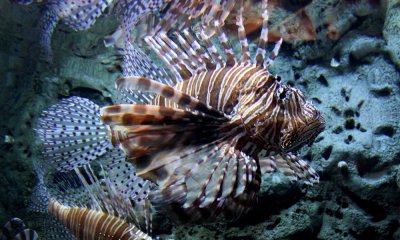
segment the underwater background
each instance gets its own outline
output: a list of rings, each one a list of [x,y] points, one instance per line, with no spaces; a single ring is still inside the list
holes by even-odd
[[[312,100],[325,118],[326,126],[311,146],[304,146],[297,154],[307,160],[320,176],[320,183],[310,187],[297,183],[292,183],[285,177],[276,173],[262,175],[261,187],[256,204],[250,212],[234,221],[226,221],[222,218],[216,221],[188,225],[175,223],[164,216],[155,217],[153,224],[153,234],[161,239],[400,239],[400,18],[400,0],[283,0],[269,2],[279,6],[271,14],[270,32],[280,32],[284,38],[281,50],[270,70],[273,74],[279,74],[284,82],[299,88],[307,98]],[[33,166],[34,160],[42,158],[39,141],[34,130],[40,112],[67,96],[78,96],[90,99],[101,106],[110,105],[115,102],[117,93],[114,82],[122,74],[119,58],[114,49],[104,46],[104,38],[114,32],[118,25],[117,17],[106,12],[87,30],[75,31],[61,21],[51,37],[52,61],[40,58],[38,20],[42,9],[37,5],[21,5],[5,0],[0,0],[0,96],[1,100],[0,143],[0,226],[13,217],[23,218],[25,225],[39,233],[55,228],[53,239],[74,239],[70,234],[46,214],[33,212],[29,207],[37,179]],[[249,33],[250,47],[256,46],[260,29],[260,1],[247,1],[244,15],[249,21],[248,28],[255,28]],[[278,39],[271,39],[271,46]]]

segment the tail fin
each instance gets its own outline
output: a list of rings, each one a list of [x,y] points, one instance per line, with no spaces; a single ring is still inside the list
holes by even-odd
[[[77,167],[88,164],[91,161],[100,157],[113,147],[108,138],[108,132],[106,126],[101,123],[99,114],[100,110],[99,106],[87,99],[76,97],[64,99],[60,102],[50,107],[47,111],[43,111],[40,117],[36,131],[43,144],[43,153],[46,160],[48,161],[60,171],[69,171]]]

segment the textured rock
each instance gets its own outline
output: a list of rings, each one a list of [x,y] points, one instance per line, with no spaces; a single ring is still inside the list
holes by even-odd
[[[395,63],[397,67],[400,67],[400,0],[387,0],[387,7],[385,23],[384,29],[383,33],[386,41],[387,41],[387,48],[389,52],[391,59]]]

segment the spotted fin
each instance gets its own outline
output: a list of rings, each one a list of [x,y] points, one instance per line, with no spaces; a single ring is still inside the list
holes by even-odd
[[[124,161],[120,161],[109,166],[106,172],[101,165],[94,170],[90,165],[86,165],[81,168],[76,168],[68,172],[54,172],[48,169],[46,170],[45,162],[37,161],[34,163],[35,169],[38,179],[38,184],[32,197],[32,201],[38,201],[33,205],[35,210],[39,208],[39,212],[45,213],[52,201],[56,201],[67,206],[74,207],[89,208],[111,216],[122,218],[149,232],[152,228],[151,205],[147,197],[150,191],[151,183],[136,176],[134,167],[129,163]]]
[[[127,205],[127,207],[124,211],[120,212],[118,216],[125,218],[129,217],[134,224],[150,233],[152,232],[152,207],[150,202],[148,196],[154,187],[154,184],[137,176],[135,167],[130,162],[122,162],[115,165],[105,172],[103,182],[108,185],[107,192],[114,191],[113,195],[120,197],[114,197],[118,203],[109,204],[114,207],[119,205],[128,198],[132,206]]]
[[[73,30],[78,31],[85,30],[89,28],[94,24],[97,19],[103,12],[112,2],[112,0],[87,0],[89,1],[84,1],[72,4],[73,1],[69,1],[72,3],[70,5],[66,4],[63,6],[58,7],[60,11],[64,10],[67,14],[63,17],[64,23],[73,29]]]
[[[43,152],[45,159],[56,167],[59,171],[69,171],[76,167],[87,164],[91,161],[97,159],[108,151],[112,146],[108,139],[108,133],[105,125],[101,123],[99,113],[101,108],[89,100],[78,97],[73,97],[64,99],[60,102],[52,106],[47,110],[42,112],[37,125],[36,130],[43,145]]]
[[[152,59],[139,49],[128,41],[123,49],[118,50],[119,54],[123,56],[121,64],[123,76],[143,76],[161,83],[171,86],[175,84],[175,80],[172,79],[163,68],[161,68],[151,60]],[[138,90],[120,89],[120,93],[125,97],[125,101],[121,101],[118,103],[148,103],[154,98],[154,94],[147,92]]]
[[[38,215],[36,214],[33,218],[35,222],[35,225],[36,229],[40,234],[39,239],[52,240],[67,240],[76,239],[72,233],[68,230],[68,228],[61,223],[54,217],[48,214],[48,213],[46,214],[42,214]],[[47,213],[47,209],[46,207],[46,211]]]

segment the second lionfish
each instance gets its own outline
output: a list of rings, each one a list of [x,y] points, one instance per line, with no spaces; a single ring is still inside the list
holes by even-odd
[[[317,183],[320,178],[307,162],[290,153],[311,142],[324,128],[324,119],[311,102],[307,101],[300,90],[283,84],[278,76],[273,76],[267,69],[278,54],[282,40],[278,41],[268,57],[266,53],[268,38],[268,20],[267,1],[263,1],[263,22],[261,34],[255,57],[251,58],[243,22],[243,3],[235,7],[235,1],[229,0],[218,4],[210,4],[199,1],[177,1],[172,3],[164,17],[145,40],[164,62],[171,73],[172,77],[152,62],[141,52],[130,45],[125,49],[124,76],[115,81],[129,103],[100,108],[88,100],[76,97],[61,102],[42,114],[38,132],[45,146],[44,155],[60,169],[68,170],[100,157],[117,145],[124,151],[127,161],[135,166],[136,175],[154,183],[156,187],[148,196],[154,205],[168,205],[194,220],[215,216],[221,213],[231,216],[238,216],[250,209],[260,188],[261,174],[280,171],[294,180],[301,179],[310,184]],[[237,7],[237,18],[238,35],[241,49],[238,57],[234,51],[223,28],[224,20]],[[201,22],[194,35],[191,27],[201,15]],[[215,46],[216,41],[220,43],[221,51]],[[117,170],[110,166],[109,171]]]

